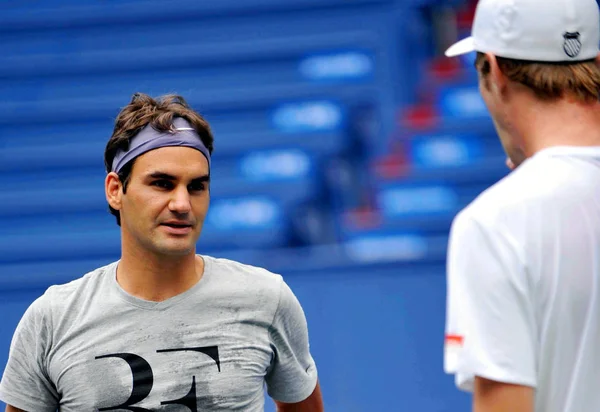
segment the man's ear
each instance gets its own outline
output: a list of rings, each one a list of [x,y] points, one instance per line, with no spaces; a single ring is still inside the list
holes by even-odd
[[[123,191],[122,190],[122,184],[116,172],[110,172],[105,179],[105,191],[106,199],[108,203],[113,209],[117,210],[121,209]]]
[[[490,53],[486,53],[485,56],[488,63],[490,71],[488,76],[490,85],[491,91],[495,93],[503,93],[506,88],[508,83],[508,79],[505,75],[501,70],[498,63],[496,56]]]

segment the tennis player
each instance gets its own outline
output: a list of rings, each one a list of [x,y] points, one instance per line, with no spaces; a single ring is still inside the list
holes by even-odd
[[[508,156],[507,166],[515,169],[505,178],[484,192],[455,218],[451,229],[447,265],[447,284],[448,290],[445,359],[445,371],[454,375],[459,388],[473,392],[473,410],[479,412],[600,412],[600,71],[598,61],[600,34],[598,5],[595,0],[479,0],[471,36],[451,47],[446,54],[453,56],[475,51],[481,93],[495,124],[499,137]]]
[[[213,138],[208,123],[179,96],[166,96],[156,99],[137,93],[119,115],[105,152],[107,172],[105,187],[107,201],[121,229],[123,253],[118,261],[97,269],[70,283],[51,287],[28,308],[15,331],[6,368],[0,384],[0,399],[9,405],[7,411],[49,412],[116,411],[264,411],[264,384],[280,412],[321,412],[323,407],[315,363],[310,353],[306,318],[298,301],[282,278],[263,269],[198,254],[195,249],[209,205],[209,189]]]

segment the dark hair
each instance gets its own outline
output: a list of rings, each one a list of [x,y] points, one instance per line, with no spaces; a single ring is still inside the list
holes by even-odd
[[[499,68],[510,80],[525,85],[535,93],[539,99],[553,101],[568,95],[575,97],[579,102],[594,102],[600,100],[600,67],[595,59],[580,62],[552,63],[511,59],[496,56]],[[475,63],[476,68],[484,78],[490,73],[490,65],[484,53],[478,52]]]
[[[199,135],[203,143],[212,155],[214,139],[208,122],[198,113],[191,108],[182,96],[170,94],[154,98],[142,93],[135,93],[130,103],[121,110],[116,119],[114,129],[105,149],[104,160],[107,173],[112,172],[112,163],[116,154],[119,149],[128,150],[131,139],[142,129],[149,124],[158,131],[164,132],[172,130],[173,120],[178,117],[183,118],[189,122]],[[125,193],[135,159],[125,164],[118,174],[119,178],[123,185],[123,189]],[[120,227],[120,215],[118,211],[109,206],[110,213],[116,217],[117,223]]]

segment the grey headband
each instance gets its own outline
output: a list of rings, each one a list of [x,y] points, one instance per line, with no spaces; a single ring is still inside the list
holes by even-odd
[[[149,124],[145,127],[135,136],[130,141],[129,149],[126,151],[119,149],[114,157],[112,165],[112,171],[117,173],[131,160],[147,152],[161,147],[180,146],[195,148],[201,152],[206,158],[208,162],[209,170],[211,165],[210,153],[202,141],[195,129],[183,118],[176,118],[173,123],[175,131],[171,132],[161,132],[156,130]]]

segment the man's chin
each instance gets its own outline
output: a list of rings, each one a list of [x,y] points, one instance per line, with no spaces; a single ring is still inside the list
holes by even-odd
[[[511,171],[514,170],[523,164],[527,159],[527,157],[523,155],[518,155],[520,156],[513,156],[507,159],[506,164],[507,166]]]
[[[181,257],[186,256],[191,254],[195,254],[195,244],[192,245],[188,244],[183,245],[162,245],[157,248],[157,252],[162,255],[166,256],[175,257]]]
[[[512,171],[512,170],[516,169],[517,166],[514,163],[510,158],[507,158],[506,161],[506,165],[508,168],[508,169]]]

